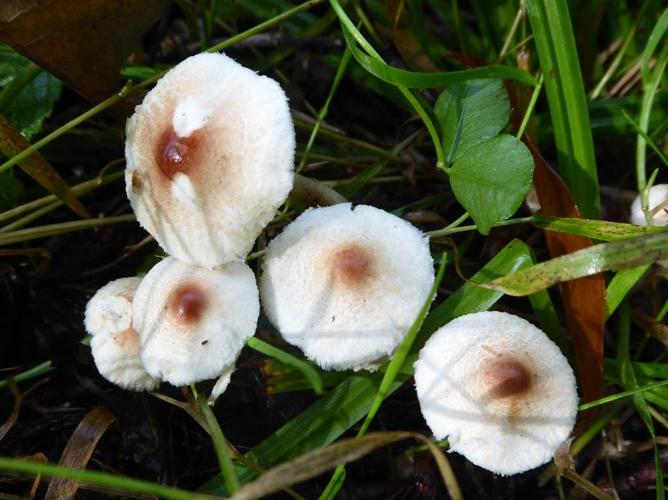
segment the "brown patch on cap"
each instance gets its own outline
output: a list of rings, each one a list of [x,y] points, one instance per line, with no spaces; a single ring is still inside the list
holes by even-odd
[[[356,286],[366,282],[373,274],[373,265],[372,257],[366,249],[360,246],[352,244],[339,249],[334,255],[332,264],[336,279],[346,285],[352,286]]]
[[[195,163],[198,150],[201,149],[201,139],[200,128],[187,137],[179,137],[173,129],[170,121],[168,128],[162,133],[157,142],[157,146],[155,152],[155,159],[158,166],[164,175],[170,180],[179,172],[183,173],[190,176],[192,168]]]
[[[498,399],[521,395],[526,393],[530,390],[532,383],[531,375],[522,362],[514,359],[507,359],[500,361],[494,361],[485,371],[485,378],[490,387],[489,392],[490,396]]]
[[[184,323],[195,323],[199,321],[203,314],[207,306],[207,294],[199,287],[193,284],[185,284],[178,287],[172,294],[168,308],[170,313],[175,317],[177,321]]]
[[[128,351],[134,350],[138,349],[139,341],[139,335],[133,328],[129,328],[113,336],[114,340],[118,346]]]

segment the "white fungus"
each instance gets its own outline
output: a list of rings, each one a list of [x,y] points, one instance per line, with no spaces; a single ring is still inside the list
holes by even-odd
[[[575,376],[566,359],[555,344],[540,330],[524,319],[503,312],[481,312],[458,317],[434,333],[421,351],[415,366],[415,384],[422,414],[436,439],[448,439],[451,450],[460,453],[476,465],[502,475],[516,474],[539,466],[549,461],[561,443],[568,438],[574,425],[578,404]]]
[[[427,297],[435,276],[427,238],[416,228],[404,220],[375,207],[346,204],[307,210],[270,243],[266,251],[260,283],[262,302],[268,318],[287,341],[301,348],[307,357],[326,369],[361,369],[392,353],[402,340]]]
[[[294,130],[286,97],[277,82],[242,66],[223,54],[200,54],[186,59],[166,74],[146,96],[126,126],[126,192],[139,222],[167,252],[183,261],[211,268],[231,261],[240,260],[249,252],[256,238],[285,200],[293,184]]]
[[[253,272],[244,263],[232,262],[215,271],[184,263],[172,257],[168,257],[152,268],[143,280],[136,293],[133,304],[133,326],[140,336],[141,359],[148,373],[174,385],[181,386],[220,376],[231,370],[245,343],[255,333],[259,312],[258,292]]]
[[[132,300],[141,278],[133,277],[119,279],[111,282],[99,290],[87,304],[85,315],[85,328],[92,337],[90,344],[94,360],[100,374],[109,381],[123,388],[133,390],[151,390],[159,384],[159,380],[149,375],[144,369],[139,356],[139,340],[137,332],[132,329]]]
[[[651,218],[651,225],[656,226],[663,226],[668,224],[668,184],[658,184],[651,187],[648,194],[648,205]],[[641,207],[641,198],[639,194],[633,202],[631,206],[631,215],[630,219],[632,224],[640,225],[644,226],[648,225],[645,215]]]

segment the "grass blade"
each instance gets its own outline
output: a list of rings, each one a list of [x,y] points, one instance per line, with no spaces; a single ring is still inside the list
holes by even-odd
[[[545,76],[545,86],[559,159],[560,169],[566,183],[569,187],[582,214],[586,217],[596,219],[600,217],[599,185],[586,97],[572,28],[566,0],[556,0],[548,2],[541,0],[527,0],[528,16],[533,30],[542,72]]]
[[[525,296],[559,283],[597,274],[606,271],[635,267],[645,263],[656,262],[668,258],[668,232],[659,233],[635,238],[597,245],[562,256],[533,266],[527,269],[495,280],[483,286],[495,289],[514,296]]]
[[[307,362],[302,360],[267,343],[256,337],[251,337],[247,342],[248,346],[261,353],[276,359],[285,364],[296,368],[303,373],[304,377],[308,380],[316,394],[321,394],[323,389],[322,381],[318,372],[312,365]]]

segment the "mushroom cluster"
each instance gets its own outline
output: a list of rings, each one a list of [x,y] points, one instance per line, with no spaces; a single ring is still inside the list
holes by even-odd
[[[276,81],[259,75],[222,54],[201,54],[185,59],[164,76],[137,107],[126,128],[126,193],[139,222],[171,256],[154,266],[144,278],[126,278],[112,282],[97,292],[87,305],[84,324],[91,337],[92,354],[102,376],[126,389],[149,390],[162,381],[180,386],[220,376],[212,397],[223,391],[246,340],[255,333],[260,305],[254,273],[242,262],[257,238],[286,198],[292,186],[295,134],[286,97]]]
[[[243,346],[256,330],[261,300],[267,317],[287,342],[300,347],[306,356],[324,369],[374,369],[399,346],[424,303],[434,282],[434,269],[427,237],[409,222],[375,207],[346,203],[306,210],[268,244],[262,263],[259,292],[253,272],[243,261],[257,238],[289,194],[293,183],[294,131],[285,94],[274,80],[258,75],[222,54],[202,54],[185,59],[156,84],[128,121],[126,151],[126,192],[139,222],[169,254],[142,278],[121,278],[98,290],[86,306],[85,323],[97,367],[106,379],[129,390],[151,390],[163,381],[179,386],[217,377],[211,401],[225,389]],[[572,369],[555,344],[541,331],[523,319],[505,313],[487,312],[461,316],[437,331],[421,350],[415,369],[416,390],[423,415],[436,438],[448,438],[451,447],[479,465],[501,474],[515,474],[547,462],[572,430],[577,410],[577,393]]]

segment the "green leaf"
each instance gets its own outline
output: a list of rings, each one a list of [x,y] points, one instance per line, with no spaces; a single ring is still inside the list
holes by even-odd
[[[383,373],[382,369],[375,373],[359,372],[349,377],[303,412],[263,441],[246,455],[250,460],[264,467],[285,461],[332,442],[349,429],[367,414],[377,392]],[[397,378],[388,391],[388,395],[395,391],[412,375],[417,353],[431,333],[447,322],[460,315],[489,309],[502,296],[500,292],[465,284],[429,313],[409,355],[406,359]],[[524,243],[515,240],[510,243],[472,278],[480,282],[490,280],[506,273],[521,269],[532,262],[528,247]],[[216,475],[200,489],[204,491],[222,493],[224,486],[220,477]],[[255,477],[258,472],[241,467],[238,478],[244,483]]]
[[[510,135],[503,134],[473,148],[456,160],[449,172],[451,185],[455,196],[473,218],[481,234],[487,235],[494,224],[513,215],[523,200],[531,184],[534,166],[531,154],[523,143]]]
[[[17,206],[19,202],[20,197],[24,194],[25,190],[22,184],[16,176],[14,170],[12,169],[0,173],[0,212]]]
[[[479,79],[452,85],[442,92],[436,102],[434,111],[443,133],[442,145],[444,150],[447,154],[446,161],[450,163],[459,157],[470,148],[496,137],[509,121],[510,106],[506,90],[501,79]]]
[[[484,286],[493,288],[513,296],[524,296],[549,287],[558,283],[596,274],[605,271],[623,269],[640,266],[642,264],[668,259],[668,232],[664,232],[630,239],[595,245],[533,266],[525,270],[496,279]]]
[[[0,84],[3,88],[0,94],[0,113],[4,115],[25,138],[29,139],[41,130],[44,120],[51,114],[53,107],[60,97],[62,83],[56,78],[32,64],[29,60],[6,47],[0,47]]]
[[[21,90],[11,101],[7,106],[2,108],[2,112],[7,118],[21,133],[28,140],[41,130],[44,120],[50,116],[54,106],[60,97],[62,82],[45,71],[40,72],[28,83]]]

